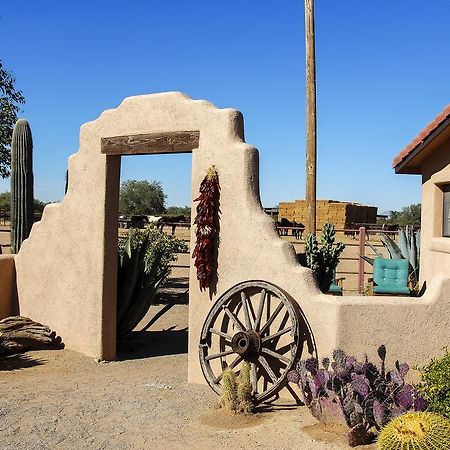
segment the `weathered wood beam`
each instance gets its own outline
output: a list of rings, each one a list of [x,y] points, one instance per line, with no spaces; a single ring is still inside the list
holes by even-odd
[[[108,155],[132,155],[155,154],[180,153],[188,153],[199,146],[199,131],[181,131],[177,132],[170,132],[130,135],[101,138],[101,153]]]

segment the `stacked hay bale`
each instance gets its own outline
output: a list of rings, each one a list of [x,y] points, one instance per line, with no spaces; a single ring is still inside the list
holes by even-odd
[[[332,200],[318,200],[316,203],[316,218],[317,228],[321,229],[325,223],[330,222],[334,224],[337,229],[349,228],[354,224],[365,224],[376,223],[377,211],[377,207],[363,205],[351,202],[343,202]],[[279,207],[279,220],[285,218],[291,222],[306,223],[306,205],[305,200],[297,200],[293,202],[280,202]]]

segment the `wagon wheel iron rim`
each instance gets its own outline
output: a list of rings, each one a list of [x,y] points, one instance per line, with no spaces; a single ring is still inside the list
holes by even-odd
[[[293,368],[301,353],[309,331],[302,329],[306,323],[296,302],[279,288],[265,281],[246,281],[236,285],[221,296],[214,305],[205,319],[200,339],[199,352],[201,367],[206,380],[210,386],[217,394],[221,395],[221,382],[224,369],[231,368],[238,373],[244,361],[250,364],[250,375],[254,403],[260,403],[273,397],[287,384],[286,375]]]

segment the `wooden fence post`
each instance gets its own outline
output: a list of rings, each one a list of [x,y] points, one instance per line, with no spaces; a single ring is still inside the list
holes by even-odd
[[[364,292],[365,276],[364,278],[365,266],[365,261],[362,256],[365,256],[365,247],[366,231],[365,227],[359,227],[359,259],[358,278],[358,282],[359,294],[363,294]]]

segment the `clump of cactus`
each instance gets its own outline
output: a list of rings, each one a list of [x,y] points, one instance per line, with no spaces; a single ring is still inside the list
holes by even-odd
[[[350,429],[348,437],[350,446],[371,443],[383,426],[387,424],[391,419],[411,410],[418,411],[424,410],[427,406],[425,401],[414,386],[405,383],[404,378],[409,370],[409,365],[396,361],[394,370],[386,371],[385,367],[386,349],[383,344],[378,350],[380,361],[379,367],[368,361],[367,356],[364,362],[358,362],[356,358],[347,355],[341,350],[334,350],[332,362],[329,358],[322,359],[322,367],[319,367],[319,361],[314,357],[299,362],[296,369],[288,373],[288,380],[298,385],[305,403],[309,408],[312,414],[319,420],[326,423],[344,422]]]
[[[419,278],[420,248],[420,230],[415,231],[413,226],[409,225],[399,230],[399,242],[398,244],[385,233],[380,233],[380,238],[383,244],[388,251],[391,259],[407,259],[409,262],[409,279],[413,285],[417,285]],[[367,243],[374,252],[377,257],[384,257],[374,246],[367,242]],[[374,259],[365,256],[363,257],[369,264],[373,265]]]
[[[224,408],[237,413],[249,413],[253,411],[253,406],[254,404],[251,391],[250,370],[250,366],[246,361],[241,366],[238,377],[232,369],[228,368],[224,370],[222,378],[222,392],[219,403],[219,407]]]
[[[330,223],[324,224],[321,239],[321,245],[320,247],[315,234],[310,234],[306,237],[305,246],[306,258],[307,266],[312,269],[317,279],[320,288],[323,293],[328,291],[335,277],[336,269],[339,262],[339,257],[346,246],[340,242],[335,242],[335,230],[334,225]]]
[[[19,119],[16,123],[13,132],[11,146],[11,253],[18,253],[23,241],[28,238],[34,221],[33,175],[32,158],[32,152],[33,146],[31,130],[27,120],[23,119]]]
[[[398,417],[391,421],[381,432],[377,440],[377,448],[380,450],[450,450],[450,421],[439,415],[427,412],[411,412]]]

